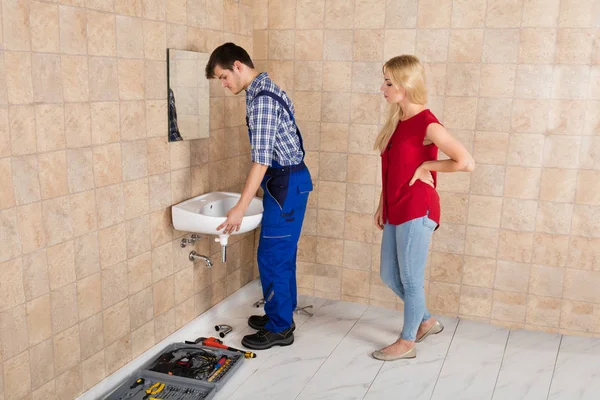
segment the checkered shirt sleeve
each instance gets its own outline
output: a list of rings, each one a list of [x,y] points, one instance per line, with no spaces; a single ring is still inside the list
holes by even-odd
[[[251,158],[253,162],[264,165],[271,166],[273,158],[275,140],[278,131],[279,123],[279,107],[275,100],[267,96],[259,96],[253,100],[252,104],[249,111],[249,126],[252,133],[251,138]]]

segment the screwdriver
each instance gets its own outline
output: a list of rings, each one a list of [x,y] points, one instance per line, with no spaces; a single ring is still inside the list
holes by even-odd
[[[215,365],[214,369],[215,371],[219,369],[225,363],[228,358],[225,356],[223,356]]]
[[[223,369],[227,367],[231,362],[231,360],[227,359],[224,365],[223,365],[210,376],[207,381],[210,382],[211,382],[218,376],[219,376]]]
[[[142,378],[138,378],[140,379],[137,379],[135,383],[130,386],[130,389],[136,388],[137,386],[141,385],[146,381]]]

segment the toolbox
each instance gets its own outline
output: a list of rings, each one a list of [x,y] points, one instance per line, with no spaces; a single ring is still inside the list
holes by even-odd
[[[104,400],[113,400],[172,399],[176,400],[199,399],[212,399],[217,392],[244,362],[244,354],[237,352],[197,344],[179,343],[174,343],[167,346],[145,364]],[[164,389],[156,394],[146,392],[157,383],[165,383]],[[161,388],[158,384],[151,392]],[[206,360],[206,369],[201,365]],[[203,368],[194,368],[199,364]],[[135,384],[142,379],[143,383]]]
[[[189,348],[191,353],[195,349],[214,354],[217,359],[221,359],[224,355],[230,361],[227,366],[223,369],[221,373],[216,376],[209,382],[208,380],[212,374],[209,374],[209,377],[201,379],[185,378],[187,380],[202,382],[216,387],[217,392],[241,365],[244,360],[243,354],[222,349],[195,344],[179,343],[173,343],[165,348],[161,353],[146,364],[142,368],[146,370],[155,371],[161,356],[167,353],[176,352]]]

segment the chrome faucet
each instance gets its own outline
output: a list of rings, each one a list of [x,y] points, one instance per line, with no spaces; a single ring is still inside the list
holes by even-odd
[[[203,260],[208,268],[212,268],[213,264],[209,257],[204,256],[199,254],[195,251],[191,251],[189,254],[189,260],[193,262]]]

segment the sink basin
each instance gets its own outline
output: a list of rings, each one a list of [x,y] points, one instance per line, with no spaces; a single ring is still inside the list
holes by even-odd
[[[225,235],[216,229],[221,224],[226,220],[227,212],[236,205],[241,195],[240,193],[222,192],[211,192],[187,200],[172,206],[172,221],[175,229],[185,232],[190,232],[208,235],[218,235],[222,245],[227,245],[227,239],[229,235]],[[254,197],[244,215],[239,231],[232,234],[241,234],[256,229],[261,223],[263,212],[262,199]]]

